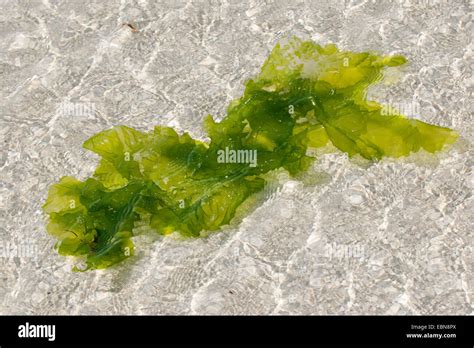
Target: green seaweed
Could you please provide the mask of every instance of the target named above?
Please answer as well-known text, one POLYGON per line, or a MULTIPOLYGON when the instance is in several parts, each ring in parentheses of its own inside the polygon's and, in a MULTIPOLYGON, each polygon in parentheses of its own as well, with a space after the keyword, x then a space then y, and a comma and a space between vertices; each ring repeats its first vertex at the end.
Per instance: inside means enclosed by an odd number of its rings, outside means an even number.
POLYGON ((213 231, 230 222, 241 204, 251 195, 261 190, 265 184, 264 174, 282 167, 294 176, 308 168, 314 160, 307 150, 325 146, 330 143, 350 156, 359 155, 369 160, 377 160, 385 156, 398 157, 423 149, 429 152, 434 152, 455 141, 458 136, 454 131, 398 115, 384 116, 381 104, 365 100, 367 87, 379 81, 384 68, 402 65, 406 62, 404 57, 340 51, 333 45, 321 46, 313 42, 293 38, 284 44, 277 44, 264 64, 259 75, 246 82, 243 96, 230 104, 225 119, 216 123, 209 114, 203 123, 211 141, 203 142, 192 139, 187 133, 180 135, 169 127, 156 127, 150 132, 141 132, 125 126, 118 126, 94 135, 83 144, 85 148, 102 156, 99 165, 92 177, 84 181, 65 176, 51 186, 43 209, 49 216, 48 233, 58 239, 57 248, 61 255, 79 256, 84 258, 88 269, 106 268, 133 255, 133 243, 134 227, 137 222, 145 223, 161 235, 178 232, 185 236, 200 236, 202 231, 213 231), (253 154, 253 163, 248 158, 253 154))

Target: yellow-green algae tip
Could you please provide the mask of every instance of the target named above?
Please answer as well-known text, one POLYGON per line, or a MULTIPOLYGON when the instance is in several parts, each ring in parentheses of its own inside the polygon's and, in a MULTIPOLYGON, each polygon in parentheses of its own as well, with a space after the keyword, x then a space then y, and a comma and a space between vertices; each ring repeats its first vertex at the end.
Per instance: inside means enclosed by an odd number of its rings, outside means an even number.
POLYGON ((423 149, 432 153, 455 141, 458 136, 453 130, 397 115, 384 116, 380 104, 365 99, 367 87, 381 80, 383 68, 403 65, 407 60, 401 56, 380 56, 373 53, 340 51, 334 44, 323 46, 311 41, 303 41, 295 37, 282 44, 277 44, 264 64, 259 75, 246 82, 243 96, 231 102, 227 109, 227 116, 217 124, 209 114, 204 122, 210 141, 206 143, 193 139, 186 133, 180 135, 171 128, 158 126, 148 133, 124 126, 118 126, 98 133, 84 143, 84 147, 102 156, 99 165, 91 178, 81 181, 69 176, 52 185, 43 208, 49 217, 47 231, 58 240, 56 246, 60 255, 79 256, 85 260, 86 269, 106 268, 123 260, 134 254, 132 239, 135 223, 147 224, 157 233, 164 235, 174 232, 187 236, 199 236, 202 231, 213 231, 230 222, 239 206, 251 195, 261 190, 265 184, 264 173, 284 167, 292 176, 306 170, 315 159, 306 155, 309 148, 322 147, 329 143, 350 156, 359 155, 370 160, 377 160, 385 156, 398 157, 423 149))

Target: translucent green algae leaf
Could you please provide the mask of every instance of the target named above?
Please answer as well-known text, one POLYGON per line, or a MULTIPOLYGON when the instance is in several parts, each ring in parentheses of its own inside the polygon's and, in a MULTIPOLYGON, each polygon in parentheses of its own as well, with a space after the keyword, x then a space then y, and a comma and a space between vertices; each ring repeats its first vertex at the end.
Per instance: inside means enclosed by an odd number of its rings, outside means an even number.
POLYGON ((259 75, 246 82, 244 95, 230 104, 225 118, 217 124, 209 115, 203 123, 211 141, 205 143, 193 139, 186 133, 180 135, 169 127, 156 127, 150 132, 141 132, 125 126, 118 126, 95 135, 84 143, 84 147, 102 157, 93 177, 82 182, 71 177, 64 177, 51 187, 43 209, 49 215, 48 232, 58 240, 57 246, 59 254, 84 257, 88 269, 106 268, 133 255, 134 226, 138 223, 145 224, 161 235, 178 232, 185 236, 198 236, 204 231, 216 230, 231 221, 240 205, 250 196, 265 187, 265 173, 282 167, 293 175, 299 174, 310 166, 314 158, 307 155, 309 150, 331 144, 350 156, 359 155, 370 160, 376 160, 385 156, 398 157, 423 149, 429 152, 441 150, 444 145, 453 143, 458 136, 454 131, 398 115, 384 116, 380 104, 365 99, 367 87, 381 80, 383 68, 403 65, 406 61, 405 57, 339 51, 334 45, 321 46, 313 42, 293 38, 284 44, 277 44, 264 64, 259 75))

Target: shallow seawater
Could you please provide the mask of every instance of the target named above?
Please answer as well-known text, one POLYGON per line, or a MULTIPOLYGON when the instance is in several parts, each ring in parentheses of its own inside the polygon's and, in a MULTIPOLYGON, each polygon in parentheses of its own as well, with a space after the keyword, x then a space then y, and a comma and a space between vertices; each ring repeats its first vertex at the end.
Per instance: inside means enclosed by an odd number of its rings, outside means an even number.
POLYGON ((1 171, 0 232, 2 251, 14 244, 18 249, 0 255, 0 313, 60 314, 65 313, 154 313, 401 314, 468 314, 473 312, 473 175, 472 64, 472 5, 467 1, 453 3, 441 0, 417 3, 408 1, 352 1, 285 4, 282 0, 270 5, 255 1, 214 6, 205 2, 134 5, 123 2, 81 4, 48 2, 29 5, 28 16, 20 3, 4 8, 1 18, 2 98, 0 167, 1 171), (189 133, 196 138, 203 138, 202 120, 207 113, 222 117, 229 101, 243 93, 243 81, 256 74, 275 42, 291 33, 323 44, 331 42, 346 50, 375 50, 384 54, 403 54, 410 61, 400 74, 388 72, 389 80, 398 80, 397 84, 375 86, 369 95, 376 100, 404 109, 409 116, 457 130, 463 139, 448 151, 432 155, 422 153, 398 160, 387 159, 371 164, 336 153, 321 153, 308 177, 298 181, 276 172, 274 184, 254 200, 252 214, 240 216, 231 224, 203 239, 162 238, 144 235, 136 239, 138 257, 108 270, 83 273, 71 273, 72 262, 53 251, 54 241, 45 233, 45 221, 41 208, 49 185, 63 175, 73 174, 82 179, 92 174, 98 158, 80 148, 84 140, 104 129, 121 124, 144 130, 163 124, 189 133), (124 23, 134 23, 139 32, 132 32, 124 23))

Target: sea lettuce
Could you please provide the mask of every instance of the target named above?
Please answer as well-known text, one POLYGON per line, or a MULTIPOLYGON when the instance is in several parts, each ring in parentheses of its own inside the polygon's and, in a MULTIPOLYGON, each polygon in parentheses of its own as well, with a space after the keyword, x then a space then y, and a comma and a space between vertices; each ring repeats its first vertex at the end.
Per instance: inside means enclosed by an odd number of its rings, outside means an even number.
POLYGON ((264 64, 259 75, 246 82, 243 96, 231 102, 227 109, 227 116, 218 123, 209 115, 203 121, 210 141, 204 142, 193 139, 186 133, 180 135, 171 128, 158 126, 149 132, 143 132, 124 126, 117 126, 94 135, 84 143, 84 147, 102 157, 98 166, 91 178, 81 181, 71 177, 64 177, 50 187, 49 194, 43 208, 49 217, 47 231, 58 240, 56 246, 60 254, 85 258, 86 269, 106 268, 135 254, 132 241, 136 224, 145 224, 161 235, 177 232, 185 236, 200 236, 202 231, 215 231, 232 220, 238 207, 251 195, 263 189, 265 185, 265 173, 283 167, 293 176, 307 169, 315 159, 307 151, 330 143, 350 156, 359 155, 369 160, 377 160, 385 156, 398 157, 421 150, 434 152, 455 141, 458 135, 451 130, 399 115, 384 116, 381 104, 366 100, 367 87, 381 80, 384 68, 402 65, 407 61, 401 56, 382 56, 367 52, 359 53, 340 51, 333 45, 321 46, 313 42, 292 38, 285 43, 277 44, 264 64), (224 150, 236 154, 255 154, 254 165, 233 159, 220 160, 224 150))

